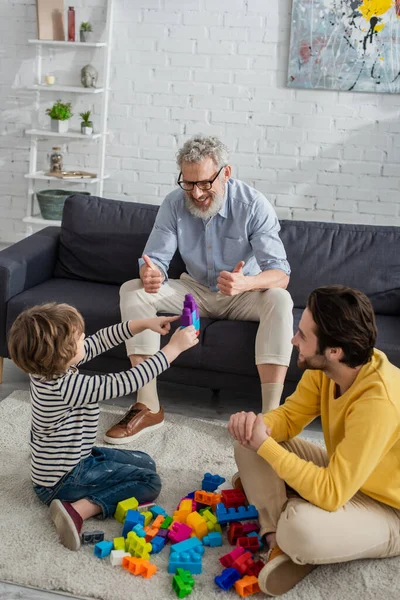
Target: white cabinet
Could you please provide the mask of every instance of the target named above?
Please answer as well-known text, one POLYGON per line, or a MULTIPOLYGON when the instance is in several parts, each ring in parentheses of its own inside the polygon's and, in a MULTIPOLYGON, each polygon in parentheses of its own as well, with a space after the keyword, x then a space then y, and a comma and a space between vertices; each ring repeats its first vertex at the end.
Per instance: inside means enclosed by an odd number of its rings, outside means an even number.
MULTIPOLYGON (((35 193, 45 181, 49 187, 67 189, 71 188, 71 192, 85 190, 102 197, 104 180, 108 177, 105 171, 105 158, 107 135, 112 28, 113 18, 113 0, 106 0, 106 16, 104 41, 92 42, 77 42, 30 39, 29 44, 36 48, 36 55, 34 75, 34 83, 27 88, 35 91, 34 109, 31 129, 24 131, 30 139, 29 172, 24 176, 28 181, 28 191, 26 215, 24 219, 27 234, 49 225, 59 225, 60 221, 52 221, 41 217, 35 198, 35 193), (50 130, 50 118, 45 115, 45 107, 50 106, 59 98, 64 102, 71 102, 73 106, 83 98, 98 102, 94 133, 90 137, 81 133, 79 127, 71 125, 66 133, 54 132, 50 130), (81 68, 87 63, 88 52, 92 57, 96 52, 96 59, 99 64, 97 87, 88 88, 77 85, 63 85, 63 75, 62 71, 57 75, 56 84, 46 86, 43 65, 48 64, 49 54, 53 64, 57 65, 57 56, 64 59, 67 54, 71 68, 79 82, 81 68), (86 153, 93 159, 91 168, 84 168, 74 163, 74 151, 64 154, 64 168, 70 171, 88 171, 96 173, 96 177, 89 179, 74 178, 62 179, 45 174, 50 170, 49 160, 44 158, 49 156, 54 145, 69 145, 83 144, 90 146, 86 153)), ((79 123, 73 110, 74 114, 72 118, 74 123, 79 123)), ((69 73, 65 72, 65 82, 69 73)), ((78 24, 76 34, 79 38, 78 24)))

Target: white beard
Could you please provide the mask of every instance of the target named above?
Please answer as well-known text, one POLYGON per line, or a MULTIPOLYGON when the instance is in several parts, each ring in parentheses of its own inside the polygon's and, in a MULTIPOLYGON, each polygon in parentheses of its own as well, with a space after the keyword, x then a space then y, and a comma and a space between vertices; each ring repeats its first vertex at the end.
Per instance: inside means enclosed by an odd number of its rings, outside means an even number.
POLYGON ((214 197, 208 209, 204 211, 197 207, 189 197, 185 194, 184 198, 186 207, 190 214, 196 218, 207 220, 215 216, 219 212, 222 207, 224 203, 224 196, 214 196, 214 197))

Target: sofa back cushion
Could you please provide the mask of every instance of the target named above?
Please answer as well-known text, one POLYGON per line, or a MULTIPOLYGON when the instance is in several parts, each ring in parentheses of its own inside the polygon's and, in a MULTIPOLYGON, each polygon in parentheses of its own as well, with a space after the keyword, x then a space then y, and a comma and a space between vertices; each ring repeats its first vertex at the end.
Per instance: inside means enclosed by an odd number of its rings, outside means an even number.
POLYGON ((289 288, 295 307, 305 308, 308 294, 315 288, 326 285, 341 284, 361 290, 369 297, 377 314, 400 315, 400 227, 295 221, 286 220, 281 222, 281 238, 284 244, 291 267, 291 275, 289 288))
MULTIPOLYGON (((59 254, 54 274, 55 277, 86 280, 96 282, 120 285, 126 281, 139 277, 138 259, 142 254, 148 237, 152 229, 159 206, 113 200, 91 196, 75 194, 67 198, 64 207, 60 238, 59 254)), ((169 273, 170 278, 177 278, 186 269, 178 251, 171 262, 169 273)))

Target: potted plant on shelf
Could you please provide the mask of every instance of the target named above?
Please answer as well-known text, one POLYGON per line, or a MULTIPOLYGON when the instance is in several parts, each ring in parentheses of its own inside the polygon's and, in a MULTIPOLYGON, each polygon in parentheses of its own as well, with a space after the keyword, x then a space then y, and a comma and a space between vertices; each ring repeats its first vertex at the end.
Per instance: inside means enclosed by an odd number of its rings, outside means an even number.
POLYGON ((51 131, 61 133, 65 133, 68 131, 69 121, 72 115, 71 107, 71 103, 64 103, 60 100, 56 101, 51 108, 46 109, 46 114, 50 116, 51 122, 51 131))
POLYGON ((80 26, 80 41, 83 42, 90 42, 92 37, 92 24, 89 22, 82 22, 80 26))
POLYGON ((89 135, 89 136, 93 134, 93 123, 90 119, 91 111, 88 111, 80 113, 81 119, 82 117, 81 128, 81 133, 85 135, 89 135))

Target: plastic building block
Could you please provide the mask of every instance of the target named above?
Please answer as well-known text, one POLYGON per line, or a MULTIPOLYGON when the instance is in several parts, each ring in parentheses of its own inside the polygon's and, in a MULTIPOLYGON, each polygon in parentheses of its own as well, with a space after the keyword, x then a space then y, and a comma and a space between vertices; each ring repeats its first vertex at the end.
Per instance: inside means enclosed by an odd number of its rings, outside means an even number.
POLYGON ((132 497, 122 501, 117 504, 116 513, 115 511, 114 518, 122 524, 124 523, 127 513, 129 509, 136 510, 138 506, 138 502, 136 498, 132 497))
POLYGON ((156 528, 152 526, 147 526, 146 528, 145 526, 146 540, 147 542, 151 542, 152 540, 157 534, 159 530, 159 528, 156 528))
POLYGON ((95 530, 93 531, 89 531, 83 532, 81 537, 82 541, 82 544, 95 544, 99 542, 104 540, 104 532, 99 530, 95 530))
POLYGON ((167 539, 158 535, 152 539, 152 552, 150 553, 154 554, 159 553, 164 547, 166 543, 167 539))
POLYGON ((194 510, 193 505, 194 503, 192 499, 183 499, 180 503, 178 509, 173 513, 173 517, 174 521, 178 521, 182 523, 185 523, 188 516, 194 510))
POLYGON ((204 536, 203 540, 203 544, 207 546, 213 547, 222 546, 223 543, 221 534, 217 532, 212 532, 205 536, 204 536))
POLYGON ((154 521, 152 524, 152 527, 157 529, 160 528, 161 525, 165 518, 165 516, 163 515, 159 515, 154 521))
POLYGON ((205 473, 202 482, 202 487, 201 485, 202 490, 204 490, 210 492, 214 492, 218 487, 220 485, 224 482, 225 482, 225 478, 222 477, 218 475, 212 475, 209 473, 205 473))
POLYGON ((177 568, 181 568, 185 569, 189 571, 193 574, 200 574, 202 571, 202 557, 205 551, 203 544, 190 550, 183 552, 172 552, 169 558, 168 573, 175 573, 177 568))
MULTIPOLYGON (((146 532, 142 525, 140 524, 138 524, 133 527, 132 531, 138 535, 138 536, 143 538, 146 537, 146 532)), ((128 531, 126 534, 127 535, 128 531)))
POLYGON ((202 542, 196 537, 193 537, 189 539, 179 543, 172 545, 170 550, 172 554, 174 552, 179 552, 179 553, 188 551, 194 548, 202 546, 202 542))
POLYGON ((240 506, 236 509, 237 508, 230 508, 226 509, 223 503, 219 503, 216 507, 216 514, 219 524, 225 524, 233 521, 237 521, 253 519, 258 517, 258 512, 254 505, 249 505, 248 507, 240 506))
POLYGON ((186 523, 188 526, 192 528, 198 538, 201 539, 208 534, 208 529, 206 520, 196 511, 190 514, 187 518, 186 523))
POLYGON ((260 586, 259 588, 257 577, 251 576, 246 575, 241 579, 235 582, 234 586, 237 593, 242 597, 247 597, 256 593, 260 592, 260 586))
POLYGON ((128 557, 130 558, 123 559, 122 566, 134 575, 140 575, 145 578, 149 578, 153 576, 157 570, 156 565, 150 563, 147 559, 143 559, 135 557, 128 557))
POLYGON ((232 563, 232 567, 236 569, 241 575, 242 576, 249 573, 247 573, 248 568, 252 566, 254 563, 251 552, 246 551, 245 553, 240 556, 232 563))
POLYGON ((146 511, 142 513, 142 514, 144 518, 144 526, 148 526, 151 522, 153 519, 153 515, 150 511, 146 511))
POLYGON ((215 577, 214 581, 222 590, 226 591, 230 589, 241 577, 240 573, 234 568, 227 568, 222 571, 221 575, 215 577))
POLYGON ((212 492, 208 492, 201 490, 199 490, 195 492, 195 500, 200 503, 214 507, 215 506, 219 503, 221 502, 221 495, 219 494, 215 494, 212 492))
POLYGON ((260 546, 260 542, 258 538, 257 533, 255 538, 254 536, 239 537, 236 542, 237 545, 242 547, 247 550, 249 550, 253 553, 259 550, 260 546))
POLYGON ((243 506, 247 503, 246 497, 242 490, 238 489, 232 489, 228 490, 223 490, 221 493, 221 501, 225 506, 227 508, 232 508, 230 507, 237 508, 243 506))
POLYGON ((192 527, 188 526, 187 524, 178 522, 174 522, 171 526, 171 530, 169 530, 168 537, 171 541, 174 544, 178 543, 187 539, 189 539, 193 531, 192 527))
POLYGON ((265 564, 260 558, 258 561, 254 561, 253 564, 249 565, 247 568, 246 573, 253 576, 258 577, 259 574, 265 565, 265 564))
POLYGON ((119 550, 112 550, 110 554, 110 561, 112 566, 122 566, 122 561, 124 557, 130 557, 130 554, 124 551, 125 550, 121 550, 117 549, 119 550))
POLYGON ((225 481, 224 483, 220 484, 216 490, 214 491, 217 493, 221 493, 223 490, 228 489, 232 489, 232 486, 230 482, 225 481))
POLYGON ((113 549, 113 542, 111 541, 102 541, 97 543, 96 543, 94 547, 94 555, 98 557, 99 558, 103 558, 109 555, 113 549))
POLYGON ((231 545, 235 545, 238 538, 244 536, 243 526, 242 523, 238 522, 229 524, 228 531, 228 538, 229 542, 231 545))
POLYGON ((259 543, 259 550, 261 550, 264 544, 263 545, 263 541, 261 537, 258 533, 254 532, 250 532, 247 537, 254 537, 258 539, 259 543))
POLYGON ((113 546, 114 550, 121 550, 125 552, 125 538, 123 537, 118 537, 113 539, 113 546))
POLYGON ((181 328, 183 328, 191 325, 195 326, 196 334, 199 335, 200 327, 200 323, 199 310, 198 306, 196 302, 191 294, 186 294, 185 297, 183 308, 181 315, 180 324, 181 328))
POLYGON ((165 510, 161 507, 157 505, 154 505, 154 506, 150 508, 150 512, 151 512, 154 518, 155 518, 160 515, 166 517, 168 516, 165 510))
POLYGON ((258 523, 254 522, 249 522, 244 524, 243 525, 243 533, 244 535, 248 535, 253 532, 258 533, 260 529, 260 525, 258 523))
POLYGON ((169 534, 169 530, 168 529, 164 529, 160 528, 158 532, 156 537, 161 537, 167 539, 169 534))
POLYGON ((173 522, 173 518, 169 516, 166 516, 160 527, 160 529, 168 529, 168 528, 171 524, 173 522))
POLYGON ((146 512, 150 510, 156 504, 153 502, 149 502, 151 503, 143 503, 138 505, 137 510, 141 512, 146 512))
POLYGON ((225 567, 231 567, 235 560, 244 554, 245 550, 241 547, 237 547, 237 548, 219 558, 220 563, 225 567))
POLYGON ((172 587, 176 594, 178 598, 184 598, 192 592, 194 585, 194 580, 190 572, 185 570, 181 568, 176 569, 176 574, 173 578, 172 583, 172 587))
POLYGON ((148 559, 151 551, 152 551, 152 544, 147 542, 146 542, 145 538, 140 538, 137 534, 133 532, 129 532, 127 540, 127 550, 133 557, 139 558, 148 559))

